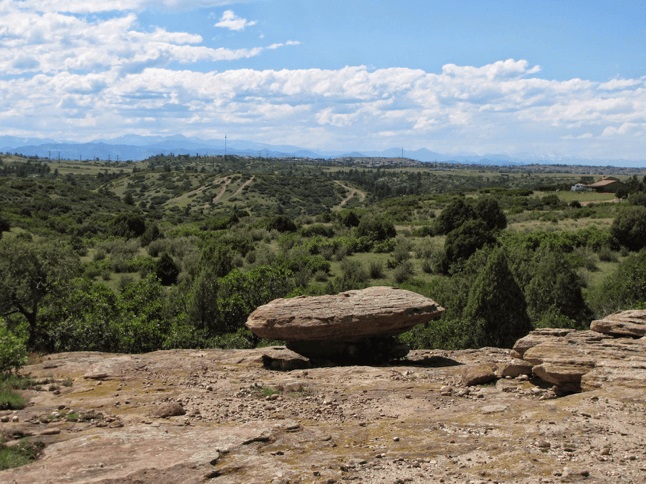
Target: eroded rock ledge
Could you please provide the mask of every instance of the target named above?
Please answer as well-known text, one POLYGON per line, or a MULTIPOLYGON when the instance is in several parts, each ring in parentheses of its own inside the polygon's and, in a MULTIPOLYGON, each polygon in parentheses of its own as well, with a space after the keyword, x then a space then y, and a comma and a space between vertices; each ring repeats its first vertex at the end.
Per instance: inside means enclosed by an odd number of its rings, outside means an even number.
POLYGON ((571 393, 618 385, 634 388, 646 389, 646 310, 633 310, 614 314, 591 323, 591 331, 581 331, 547 328, 533 331, 527 336, 517 341, 512 351, 512 356, 523 360, 531 364, 533 374, 545 381, 554 384, 560 393, 571 393))

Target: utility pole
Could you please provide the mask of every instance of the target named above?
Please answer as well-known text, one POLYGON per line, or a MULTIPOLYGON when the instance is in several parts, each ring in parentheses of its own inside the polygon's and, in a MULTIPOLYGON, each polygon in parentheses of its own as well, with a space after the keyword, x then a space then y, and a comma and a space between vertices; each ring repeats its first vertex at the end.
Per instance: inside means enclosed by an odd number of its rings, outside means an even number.
POLYGON ((224 140, 224 161, 226 164, 227 150, 227 136, 225 133, 224 140))

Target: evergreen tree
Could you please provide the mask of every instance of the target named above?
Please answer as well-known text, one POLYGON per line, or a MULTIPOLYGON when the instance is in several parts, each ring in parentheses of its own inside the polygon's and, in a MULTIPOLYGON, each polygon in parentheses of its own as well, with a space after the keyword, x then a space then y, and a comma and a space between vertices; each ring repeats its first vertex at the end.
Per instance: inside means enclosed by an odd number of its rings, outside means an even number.
POLYGON ((445 248, 446 258, 449 264, 452 264, 461 261, 465 261, 479 249, 491 244, 495 244, 496 239, 493 233, 489 230, 484 222, 480 220, 469 220, 458 228, 450 232, 445 239, 445 248))
POLYGON ((495 198, 489 196, 487 197, 483 197, 479 199, 475 206, 475 213, 476 217, 484 222, 489 230, 498 231, 505 229, 507 226, 507 220, 505 215, 498 202, 495 198))
POLYGON ((473 347, 480 347, 489 346, 510 348, 520 338, 524 336, 532 329, 523 292, 516 282, 508 266, 507 258, 502 247, 493 250, 484 268, 475 281, 470 291, 468 301, 463 314, 463 319, 467 333, 465 337, 466 346, 473 347))
POLYGON ((550 311, 566 317, 582 326, 588 322, 589 312, 584 300, 582 292, 583 283, 575 270, 560 251, 552 251, 542 250, 537 256, 532 279, 525 289, 526 300, 528 305, 528 311, 532 321, 537 321, 550 311))
POLYGON ((475 217, 475 212, 472 206, 462 198, 457 198, 444 208, 438 217, 436 223, 438 234, 447 234, 456 229, 475 217))
POLYGON ((178 267, 171 256, 167 253, 163 253, 157 263, 156 268, 156 275, 161 282, 161 284, 165 286, 169 286, 177 282, 177 278, 180 272, 178 267))

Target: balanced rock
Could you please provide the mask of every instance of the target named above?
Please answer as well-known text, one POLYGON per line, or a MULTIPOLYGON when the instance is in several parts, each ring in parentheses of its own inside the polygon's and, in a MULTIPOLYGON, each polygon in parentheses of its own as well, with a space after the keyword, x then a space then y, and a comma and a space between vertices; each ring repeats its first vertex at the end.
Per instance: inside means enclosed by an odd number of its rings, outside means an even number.
POLYGON ((646 310, 629 310, 610 315, 600 320, 592 321, 590 329, 597 332, 622 337, 633 337, 638 338, 646 336, 646 310))
POLYGON ((437 319, 445 309, 431 299, 410 291, 388 287, 371 287, 366 289, 349 291, 338 294, 312 297, 299 297, 288 299, 278 299, 258 308, 249 316, 246 325, 253 333, 262 338, 296 341, 328 341, 351 342, 368 338, 393 336, 407 330, 418 324, 437 319))

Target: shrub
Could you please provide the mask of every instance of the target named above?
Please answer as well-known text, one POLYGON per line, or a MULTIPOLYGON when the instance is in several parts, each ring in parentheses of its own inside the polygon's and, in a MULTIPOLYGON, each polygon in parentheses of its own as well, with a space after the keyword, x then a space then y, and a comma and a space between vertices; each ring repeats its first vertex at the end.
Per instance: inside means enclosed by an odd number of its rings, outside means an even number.
POLYGON ((646 207, 646 193, 642 192, 637 192, 635 193, 631 193, 628 199, 628 202, 632 205, 646 207))
POLYGON ((163 238, 163 235, 156 224, 152 224, 147 227, 145 231, 142 235, 140 241, 142 247, 146 247, 152 242, 158 239, 163 238))
POLYGON ((618 214, 613 223, 611 229, 612 235, 617 239, 620 244, 633 251, 638 251, 646 246, 646 207, 638 206, 627 207, 618 214))
POLYGON ((380 279, 384 277, 384 267, 382 262, 378 261, 372 261, 369 265, 369 274, 371 279, 380 279))
POLYGON ((44 444, 41 442, 31 442, 23 439, 17 446, 8 447, 4 445, 0 444, 0 471, 25 465, 36 460, 44 448, 44 444))
POLYGON ((144 218, 139 214, 131 212, 118 214, 113 220, 111 226, 111 234, 117 236, 131 238, 141 236, 146 230, 146 224, 144 218))
POLYGON ((26 343, 24 339, 15 334, 8 328, 4 318, 0 318, 0 374, 13 370, 16 370, 25 363, 27 355, 26 343))
POLYGON ((598 252, 598 256, 600 261, 607 262, 617 262, 618 260, 618 256, 616 252, 612 251, 610 247, 605 246, 601 248, 598 252))
POLYGON ((404 282, 410 278, 414 273, 414 266, 410 260, 406 260, 401 263, 397 266, 393 272, 393 277, 396 283, 400 283, 404 282))
POLYGON ((10 224, 8 220, 2 216, 0 216, 0 237, 2 236, 2 232, 8 232, 11 228, 10 224))
POLYGON ((353 211, 349 211, 342 214, 340 219, 342 224, 347 227, 356 227, 359 225, 360 221, 359 217, 353 211))
POLYGON ((598 317, 601 317, 616 311, 641 308, 646 309, 646 248, 639 252, 631 255, 621 262, 617 268, 592 295, 590 299, 598 317))
POLYGON ((383 218, 370 215, 366 215, 361 220, 357 228, 357 234, 361 237, 366 237, 373 242, 381 242, 396 236, 396 230, 392 222, 383 218))
POLYGON ((282 233, 287 232, 294 232, 298 229, 296 225, 291 219, 284 215, 278 215, 269 220, 267 224, 267 230, 275 230, 282 233))
POLYGON ((301 236, 305 237, 309 237, 320 236, 328 238, 334 237, 335 233, 332 227, 320 224, 316 224, 300 228, 300 232, 301 236))

